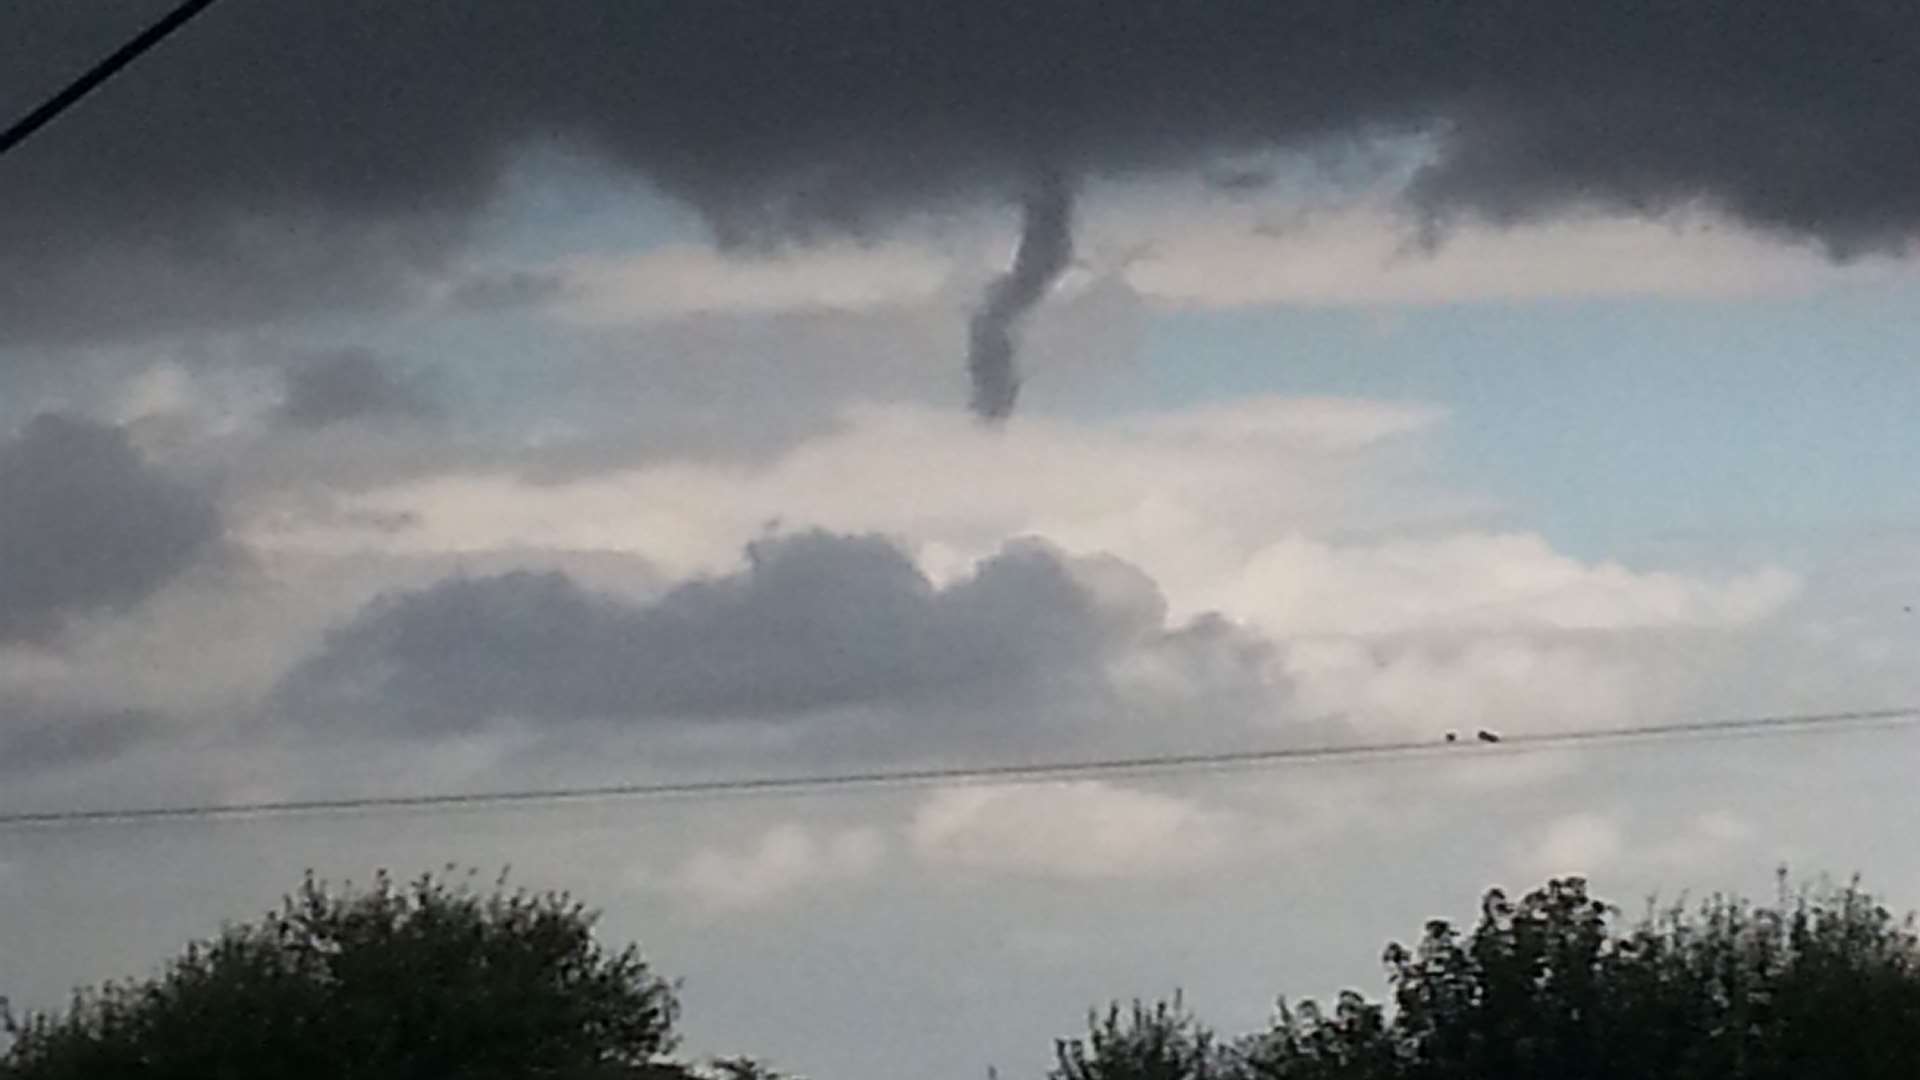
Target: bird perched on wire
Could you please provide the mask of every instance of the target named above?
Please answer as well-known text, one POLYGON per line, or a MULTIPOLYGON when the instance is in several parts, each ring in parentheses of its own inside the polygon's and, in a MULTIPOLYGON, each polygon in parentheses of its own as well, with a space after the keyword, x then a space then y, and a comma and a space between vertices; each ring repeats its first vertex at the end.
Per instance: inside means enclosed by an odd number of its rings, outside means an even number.
POLYGON ((1477 732, 1477 737, 1480 742, 1490 744, 1496 744, 1501 742, 1501 736, 1497 733, 1482 729, 1477 732))

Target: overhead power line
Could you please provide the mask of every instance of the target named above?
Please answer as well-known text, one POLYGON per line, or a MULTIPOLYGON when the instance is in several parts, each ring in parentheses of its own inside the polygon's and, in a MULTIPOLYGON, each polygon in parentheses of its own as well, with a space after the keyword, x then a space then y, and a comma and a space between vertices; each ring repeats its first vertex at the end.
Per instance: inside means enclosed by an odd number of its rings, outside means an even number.
POLYGON ((1725 739, 1872 725, 1905 724, 1920 720, 1920 707, 1750 717, 1507 736, 1494 743, 1453 744, 1435 739, 1337 746, 1297 747, 988 765, 869 771, 778 777, 748 777, 481 792, 346 797, 127 808, 0 812, 0 828, 126 823, 273 816, 496 807, 660 798, 701 799, 940 784, 1026 784, 1117 775, 1152 775, 1209 770, 1268 768, 1427 755, 1468 756, 1509 755, 1590 744, 1697 738, 1725 739))
POLYGON ((140 56, 150 50, 214 4, 217 0, 186 0, 166 15, 89 69, 60 91, 0 133, 0 156, 4 156, 119 73, 140 56))

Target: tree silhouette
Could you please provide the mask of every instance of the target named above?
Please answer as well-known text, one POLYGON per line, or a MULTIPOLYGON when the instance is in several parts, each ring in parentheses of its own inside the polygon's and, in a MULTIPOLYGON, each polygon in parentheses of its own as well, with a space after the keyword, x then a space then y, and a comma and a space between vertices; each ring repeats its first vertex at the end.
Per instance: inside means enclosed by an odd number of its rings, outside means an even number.
POLYGON ((1056 1042, 1056 1063, 1049 1080, 1208 1080, 1221 1074, 1223 1060, 1210 1031, 1200 1025, 1177 994, 1171 1002, 1163 1001, 1151 1007, 1136 1000, 1125 1014, 1116 1002, 1104 1015, 1090 1013, 1088 1037, 1056 1042))
POLYGON ((1920 1076, 1920 945, 1910 920, 1898 920, 1856 885, 1791 893, 1783 880, 1777 903, 1769 908, 1717 896, 1695 907, 1655 908, 1625 933, 1615 931, 1616 909, 1590 897, 1583 879, 1558 879, 1516 901, 1496 889, 1485 896, 1475 929, 1465 934, 1446 921, 1430 922, 1414 947, 1390 946, 1384 955, 1393 993, 1391 1011, 1350 991, 1328 1013, 1313 1002, 1280 1007, 1271 1028, 1221 1048, 1179 1004, 1109 1011, 1087 1039, 1065 1042, 1055 1080, 1878 1080, 1920 1076))
POLYGON ((257 1078, 349 1080, 625 1080, 686 1076, 686 1070, 667 1061, 678 1004, 671 985, 653 975, 634 947, 608 953, 593 938, 594 915, 564 895, 474 891, 426 876, 403 888, 382 874, 365 892, 335 892, 313 878, 259 922, 231 928, 216 939, 191 946, 157 977, 80 992, 66 1014, 5 1018, 13 1043, 0 1062, 4 1080, 237 1080, 257 1078))

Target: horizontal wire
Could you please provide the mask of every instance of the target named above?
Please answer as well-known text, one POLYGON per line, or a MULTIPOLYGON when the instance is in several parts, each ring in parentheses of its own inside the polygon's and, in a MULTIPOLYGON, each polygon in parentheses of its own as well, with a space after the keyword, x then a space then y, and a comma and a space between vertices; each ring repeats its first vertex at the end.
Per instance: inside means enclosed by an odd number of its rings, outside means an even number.
POLYGON ((760 795, 792 795, 853 789, 951 784, 1038 783, 1094 776, 1166 774, 1207 770, 1245 769, 1442 754, 1506 755, 1582 745, 1687 738, 1726 738, 1800 732, 1843 726, 1909 723, 1920 719, 1920 705, 1898 708, 1762 716, 1517 735, 1463 743, 1429 740, 1263 749, 986 765, 862 771, 798 776, 744 777, 514 790, 299 799, 169 806, 0 812, 0 828, 73 825, 514 806, 654 798, 707 799, 760 795))

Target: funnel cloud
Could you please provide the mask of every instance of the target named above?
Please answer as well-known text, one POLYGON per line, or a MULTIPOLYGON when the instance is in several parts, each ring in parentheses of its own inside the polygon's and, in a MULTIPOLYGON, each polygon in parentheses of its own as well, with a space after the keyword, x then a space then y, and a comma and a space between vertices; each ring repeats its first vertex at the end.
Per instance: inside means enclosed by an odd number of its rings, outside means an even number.
POLYGON ((1023 207, 1021 238, 1010 269, 992 283, 971 322, 968 368, 972 384, 971 408, 982 420, 1002 421, 1012 413, 1021 384, 1016 359, 1018 325, 1069 265, 1072 257, 1072 187, 1064 176, 1051 172, 1042 175, 1029 193, 1023 207))

